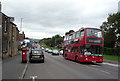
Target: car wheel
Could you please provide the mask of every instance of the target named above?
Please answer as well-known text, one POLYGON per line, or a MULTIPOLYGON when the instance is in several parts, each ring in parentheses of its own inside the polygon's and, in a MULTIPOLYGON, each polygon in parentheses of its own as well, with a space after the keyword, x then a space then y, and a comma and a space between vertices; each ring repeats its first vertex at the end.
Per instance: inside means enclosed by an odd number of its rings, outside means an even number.
POLYGON ((30 63, 33 61, 29 60, 30 63))
POLYGON ((66 53, 64 56, 64 57, 67 61, 68 60, 67 55, 66 53))
POLYGON ((44 63, 44 60, 40 61, 43 63, 44 63))

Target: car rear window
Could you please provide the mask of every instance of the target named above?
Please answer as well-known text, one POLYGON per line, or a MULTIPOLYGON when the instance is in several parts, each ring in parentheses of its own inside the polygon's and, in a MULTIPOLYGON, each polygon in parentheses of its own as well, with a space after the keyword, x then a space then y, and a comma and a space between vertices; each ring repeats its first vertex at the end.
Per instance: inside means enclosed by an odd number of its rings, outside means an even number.
POLYGON ((32 54, 42 54, 44 52, 41 51, 36 50, 32 51, 32 54))

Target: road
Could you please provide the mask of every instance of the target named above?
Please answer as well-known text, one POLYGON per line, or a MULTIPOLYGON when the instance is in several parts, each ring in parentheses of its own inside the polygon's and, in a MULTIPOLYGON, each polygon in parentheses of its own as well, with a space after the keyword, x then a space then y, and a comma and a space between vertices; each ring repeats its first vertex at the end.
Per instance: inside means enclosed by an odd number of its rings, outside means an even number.
POLYGON ((116 66, 105 63, 101 64, 84 64, 73 62, 75 61, 65 60, 61 55, 57 56, 54 56, 50 54, 45 52, 45 63, 28 63, 28 67, 26 72, 25 75, 24 79, 30 79, 31 76, 37 76, 37 79, 118 79, 118 67, 116 64, 116 66))
MULTIPOLYGON (((22 79, 24 80, 29 79, 34 77, 32 76, 36 76, 36 79, 118 79, 118 65, 114 64, 107 63, 95 64, 85 64, 74 62, 75 61, 66 60, 61 56, 63 55, 57 55, 55 56, 49 53, 45 52, 44 51, 45 57, 45 63, 29 63, 29 62, 25 64, 23 63, 21 63, 21 54, 5 60, 4 59, 2 65, 3 65, 2 69, 3 73, 2 78, 5 79, 19 79, 24 75, 25 75, 22 79)), ((29 55, 29 51, 30 52, 29 50, 27 54, 29 55)), ((38 47, 37 49, 39 49, 38 47)))
POLYGON ((0 58, 0 80, 2 80, 2 58, 0 58))

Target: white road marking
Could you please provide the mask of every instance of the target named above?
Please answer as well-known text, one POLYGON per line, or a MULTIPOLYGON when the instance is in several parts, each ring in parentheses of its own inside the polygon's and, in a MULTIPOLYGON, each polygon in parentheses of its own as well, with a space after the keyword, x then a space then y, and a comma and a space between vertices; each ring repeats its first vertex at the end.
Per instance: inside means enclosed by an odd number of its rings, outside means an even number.
POLYGON ((28 60, 27 63, 24 69, 21 77, 18 78, 23 79, 25 75, 28 65, 28 60))
POLYGON ((34 80, 38 77, 36 76, 30 76, 30 78, 34 81, 36 81, 34 80))
POLYGON ((118 67, 120 65, 108 63, 103 63, 101 64, 106 64, 112 66, 118 67))
POLYGON ((100 67, 102 67, 97 65, 92 65, 90 66, 100 67))
POLYGON ((86 67, 99 71, 103 72, 107 74, 111 74, 109 72, 102 70, 95 68, 87 66, 86 67))

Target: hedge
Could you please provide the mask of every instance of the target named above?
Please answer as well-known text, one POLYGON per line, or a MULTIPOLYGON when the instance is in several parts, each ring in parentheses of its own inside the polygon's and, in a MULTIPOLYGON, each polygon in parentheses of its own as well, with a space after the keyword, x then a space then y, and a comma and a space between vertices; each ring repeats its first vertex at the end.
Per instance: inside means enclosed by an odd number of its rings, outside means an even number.
POLYGON ((103 50, 103 54, 109 55, 120 56, 120 48, 110 48, 104 47, 103 50))

